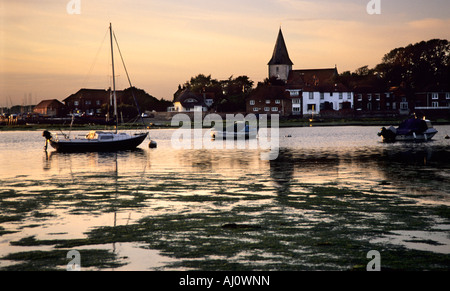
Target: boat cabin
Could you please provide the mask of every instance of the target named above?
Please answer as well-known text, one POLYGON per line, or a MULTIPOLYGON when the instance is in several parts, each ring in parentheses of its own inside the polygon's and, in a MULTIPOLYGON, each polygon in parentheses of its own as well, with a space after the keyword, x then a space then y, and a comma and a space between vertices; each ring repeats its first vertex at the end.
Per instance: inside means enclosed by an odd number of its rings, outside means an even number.
POLYGON ((111 132, 95 131, 91 131, 86 135, 86 139, 89 140, 97 140, 102 141, 115 140, 128 137, 129 135, 126 133, 120 133, 116 134, 111 132))

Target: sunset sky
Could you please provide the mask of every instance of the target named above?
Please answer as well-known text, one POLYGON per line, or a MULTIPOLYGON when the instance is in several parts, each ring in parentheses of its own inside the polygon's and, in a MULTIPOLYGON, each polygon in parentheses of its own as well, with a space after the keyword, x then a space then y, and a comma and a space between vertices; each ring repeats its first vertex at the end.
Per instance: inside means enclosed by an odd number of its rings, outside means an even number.
MULTIPOLYGON (((256 83, 265 79, 268 74, 267 64, 271 57, 278 31, 281 26, 289 53, 295 69, 338 67, 339 72, 352 71, 365 65, 372 67, 381 62, 382 57, 392 49, 421 41, 435 38, 450 39, 450 0, 381 0, 381 15, 368 15, 366 7, 370 0, 229 0, 225 1, 205 0, 79 0, 81 14, 69 14, 67 8, 68 0, 0 0, 0 106, 23 105, 35 104, 44 99, 63 99, 82 88, 109 88, 111 81, 110 54, 108 27, 111 21, 133 85, 156 97, 171 100, 178 85, 201 73, 220 80, 235 76, 246 75, 256 83)), ((116 52, 117 90, 128 87, 126 75, 116 52)))

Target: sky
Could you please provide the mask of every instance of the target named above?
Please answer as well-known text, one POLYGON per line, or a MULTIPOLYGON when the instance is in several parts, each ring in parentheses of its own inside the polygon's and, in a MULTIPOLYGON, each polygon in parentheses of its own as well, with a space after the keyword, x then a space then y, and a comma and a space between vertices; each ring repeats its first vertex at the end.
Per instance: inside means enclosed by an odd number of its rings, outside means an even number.
MULTIPOLYGON (((437 38, 450 40, 450 0, 304 0, 229 0, 225 1, 205 0, 0 0, 0 106, 25 105, 36 104, 45 99, 55 99, 62 100, 82 88, 106 89, 112 85, 111 61, 108 28, 111 22, 129 74, 132 85, 142 89, 159 99, 172 100, 177 87, 199 74, 209 75, 218 80, 245 75, 256 83, 264 80, 268 74, 267 64, 271 57, 280 26, 295 69, 331 68, 336 65, 339 72, 352 71, 366 65, 372 68, 391 50, 424 40, 437 38), (369 14, 367 5, 373 8, 380 8, 380 14, 369 14)), ((116 85, 118 90, 130 87, 117 51, 115 51, 116 85)))

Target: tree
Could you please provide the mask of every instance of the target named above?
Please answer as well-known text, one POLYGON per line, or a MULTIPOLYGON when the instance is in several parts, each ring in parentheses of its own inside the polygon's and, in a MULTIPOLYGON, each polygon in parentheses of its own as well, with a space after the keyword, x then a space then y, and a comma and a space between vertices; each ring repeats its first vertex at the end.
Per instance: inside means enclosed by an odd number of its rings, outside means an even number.
POLYGON ((394 49, 384 56, 381 63, 374 68, 376 72, 391 85, 399 85, 403 82, 412 89, 417 90, 424 90, 429 87, 440 88, 449 88, 450 76, 450 44, 447 40, 433 39, 434 40, 424 41, 404 47, 394 49))
MULTIPOLYGON (((241 76, 234 78, 231 76, 226 80, 219 81, 213 78, 209 75, 200 74, 192 78, 189 81, 185 82, 184 87, 197 94, 204 93, 214 93, 215 98, 214 99, 213 109, 219 112, 228 112, 245 111, 245 99, 252 90, 254 82, 250 80, 248 76, 241 76)), ((179 85, 179 90, 182 88, 179 85)))
MULTIPOLYGON (((136 115, 137 113, 136 101, 142 114, 145 111, 166 111, 168 107, 172 105, 172 103, 161 98, 160 100, 141 89, 135 87, 131 87, 124 90, 122 95, 120 99, 121 99, 121 104, 118 105, 123 105, 134 106, 136 109, 136 115)), ((123 107, 128 109, 126 110, 130 115, 134 112, 126 106, 123 107)))

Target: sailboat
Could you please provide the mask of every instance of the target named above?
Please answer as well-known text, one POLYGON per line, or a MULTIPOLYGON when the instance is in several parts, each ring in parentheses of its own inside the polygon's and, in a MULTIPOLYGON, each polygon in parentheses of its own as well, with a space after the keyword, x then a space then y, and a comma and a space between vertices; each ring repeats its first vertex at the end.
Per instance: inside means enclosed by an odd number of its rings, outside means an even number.
POLYGON ((110 32, 112 67, 113 92, 114 114, 116 122, 115 132, 97 131, 91 131, 83 137, 79 137, 71 138, 64 134, 62 138, 57 137, 53 137, 49 131, 46 130, 42 133, 46 140, 45 149, 47 149, 48 143, 59 152, 101 152, 127 150, 135 149, 137 147, 143 142, 148 135, 148 132, 138 133, 132 135, 124 132, 119 133, 117 130, 118 125, 117 102, 115 86, 115 80, 113 48, 113 34, 111 22, 109 28, 110 32))

